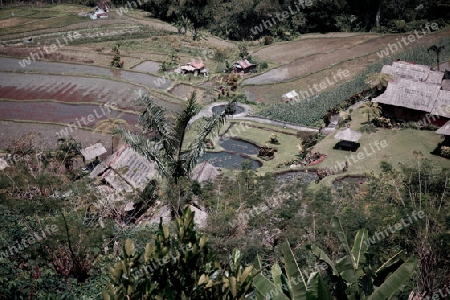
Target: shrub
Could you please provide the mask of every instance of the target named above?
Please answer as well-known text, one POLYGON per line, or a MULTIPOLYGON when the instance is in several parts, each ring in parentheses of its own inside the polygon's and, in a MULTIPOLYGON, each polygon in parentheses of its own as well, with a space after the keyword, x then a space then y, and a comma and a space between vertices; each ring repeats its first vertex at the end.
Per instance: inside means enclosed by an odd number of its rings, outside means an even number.
POLYGON ((198 182, 200 181, 194 180, 191 185, 191 190, 193 194, 197 196, 201 194, 202 192, 201 184, 198 182))
POLYGON ((268 66, 267 62, 264 61, 258 64, 259 70, 263 70, 268 68, 268 66))
POLYGON ((123 63, 121 60, 120 56, 120 52, 119 47, 120 49, 120 44, 117 44, 113 46, 112 51, 114 54, 114 56, 110 64, 111 66, 112 67, 121 68, 123 67, 123 63))
POLYGON ((450 158, 450 147, 444 146, 442 146, 441 149, 441 156, 446 158, 450 158))
POLYGON ((217 49, 214 55, 214 57, 213 59, 218 62, 224 62, 228 57, 228 55, 226 51, 219 49, 217 49))
POLYGON ((273 132, 270 136, 270 143, 274 144, 278 144, 279 143, 277 137, 278 136, 274 133, 273 132))
POLYGON ((274 39, 272 36, 266 36, 268 35, 264 36, 264 45, 269 45, 273 43, 274 39))
POLYGON ((383 173, 384 172, 392 172, 393 168, 391 164, 385 161, 380 161, 380 167, 383 173))
POLYGON ((377 117, 372 120, 372 121, 375 126, 385 128, 392 128, 392 124, 390 120, 390 119, 382 117, 377 117))
POLYGON ((434 131, 438 130, 439 128, 439 126, 432 124, 425 124, 422 128, 421 126, 421 130, 434 131))
POLYGON ((315 145, 322 139, 323 139, 323 135, 321 133, 317 133, 317 134, 309 136, 309 137, 303 140, 302 145, 304 149, 307 149, 314 146, 315 145))

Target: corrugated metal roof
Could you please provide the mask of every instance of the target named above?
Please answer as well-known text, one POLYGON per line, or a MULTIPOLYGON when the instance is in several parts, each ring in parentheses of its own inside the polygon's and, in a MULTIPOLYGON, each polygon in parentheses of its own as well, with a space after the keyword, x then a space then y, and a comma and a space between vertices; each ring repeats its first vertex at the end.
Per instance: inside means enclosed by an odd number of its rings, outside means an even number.
POLYGON ((245 69, 251 66, 255 66, 255 64, 251 64, 248 60, 244 59, 246 60, 241 60, 236 63, 243 68, 244 69, 245 69))
POLYGON ((299 97, 299 94, 294 90, 291 91, 287 93, 282 96, 284 98, 291 99, 299 97))
POLYGON ((196 70, 193 66, 187 65, 183 66, 180 67, 181 70, 192 71, 196 70))
POLYGON ((196 60, 194 60, 190 62, 189 65, 190 65, 196 69, 200 69, 204 68, 205 64, 200 61, 196 60))
POLYGON ((0 170, 2 170, 8 167, 9 166, 7 162, 2 158, 0 158, 0 170))

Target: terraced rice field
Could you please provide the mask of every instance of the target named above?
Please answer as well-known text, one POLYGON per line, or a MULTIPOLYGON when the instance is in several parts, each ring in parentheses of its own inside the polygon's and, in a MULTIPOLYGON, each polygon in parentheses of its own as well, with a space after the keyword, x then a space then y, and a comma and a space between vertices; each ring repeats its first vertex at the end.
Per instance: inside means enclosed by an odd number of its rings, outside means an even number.
POLYGON ((32 122, 53 123, 71 125, 78 127, 93 127, 97 122, 106 118, 110 115, 114 115, 121 119, 125 120, 129 125, 133 125, 137 124, 137 115, 130 113, 119 113, 109 108, 96 105, 72 105, 55 102, 51 102, 33 101, 25 103, 17 101, 4 101, 0 103, 1 108, 0 113, 0 119, 21 120, 32 122))
POLYGON ((40 72, 45 74, 78 75, 83 76, 90 75, 107 77, 111 77, 127 81, 144 85, 154 89, 166 90, 172 83, 170 79, 165 79, 147 74, 136 72, 92 66, 77 64, 60 63, 41 61, 35 61, 31 60, 29 65, 22 67, 19 63, 23 60, 10 58, 0 58, 0 70, 15 71, 27 71, 40 72))
POLYGON ((134 110, 134 104, 137 98, 136 92, 139 88, 130 84, 119 82, 114 82, 109 80, 96 78, 68 76, 33 74, 5 73, 0 73, 2 80, 0 83, 0 96, 2 99, 17 100, 49 100, 70 103, 116 103, 121 109, 134 110))

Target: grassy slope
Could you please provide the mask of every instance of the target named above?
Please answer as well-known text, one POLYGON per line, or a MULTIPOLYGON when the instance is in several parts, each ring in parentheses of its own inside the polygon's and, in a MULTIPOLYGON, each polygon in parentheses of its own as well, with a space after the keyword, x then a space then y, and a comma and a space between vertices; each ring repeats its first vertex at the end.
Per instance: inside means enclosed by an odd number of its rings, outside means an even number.
MULTIPOLYGON (((440 141, 442 141, 442 137, 434 132, 430 131, 421 131, 413 129, 396 130, 384 129, 380 129, 374 133, 363 133, 360 142, 360 148, 355 152, 351 152, 333 149, 334 145, 339 141, 334 138, 337 131, 327 136, 314 147, 313 151, 328 154, 328 157, 317 167, 324 168, 331 168, 335 166, 338 161, 344 162, 347 157, 351 163, 353 161, 348 157, 359 152, 364 153, 364 146, 370 155, 349 165, 348 172, 326 177, 319 185, 312 184, 310 188, 319 189, 324 185, 329 185, 336 178, 346 175, 354 175, 372 171, 376 174, 380 173, 380 161, 385 161, 396 167, 400 163, 408 165, 412 165, 418 163, 412 151, 420 151, 423 155, 423 159, 430 159, 433 164, 446 168, 450 168, 450 160, 430 154, 440 141), (373 145, 376 140, 380 141, 386 140, 387 146, 378 150, 374 146, 375 152, 372 151, 369 144, 373 145)), ((363 115, 360 110, 355 110, 352 116, 352 120, 350 128, 354 130, 359 130, 362 123, 367 122, 367 115, 363 115)))
POLYGON ((90 19, 87 17, 80 17, 75 14, 75 12, 86 10, 86 7, 74 5, 58 5, 41 8, 39 8, 32 6, 24 6, 3 8, 0 12, 0 21, 3 21, 5 26, 9 21, 13 26, 7 26, 1 30, 1 35, 24 32, 29 32, 42 29, 63 27, 68 25, 83 22, 90 19), (15 16, 11 16, 13 12, 15 16))

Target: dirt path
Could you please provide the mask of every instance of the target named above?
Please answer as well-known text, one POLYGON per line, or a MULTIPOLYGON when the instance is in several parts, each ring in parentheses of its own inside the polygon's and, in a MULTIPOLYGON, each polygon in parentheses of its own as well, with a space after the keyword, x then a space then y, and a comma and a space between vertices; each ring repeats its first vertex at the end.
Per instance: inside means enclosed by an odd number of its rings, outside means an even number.
MULTIPOLYGON (((285 122, 281 122, 273 120, 257 117, 251 116, 252 110, 253 109, 249 106, 241 103, 238 105, 244 108, 244 112, 234 115, 228 117, 229 119, 234 120, 245 120, 254 122, 259 123, 272 125, 302 131, 318 132, 319 130, 315 128, 292 124, 285 122)), ((209 117, 213 115, 213 110, 212 112, 213 107, 228 104, 228 102, 215 102, 205 106, 189 123, 191 124, 201 118, 205 117, 209 117)))

